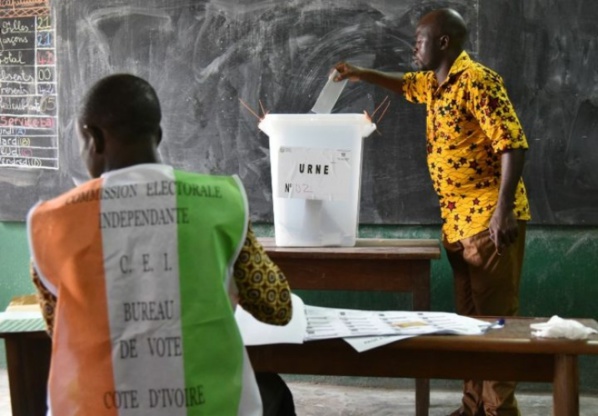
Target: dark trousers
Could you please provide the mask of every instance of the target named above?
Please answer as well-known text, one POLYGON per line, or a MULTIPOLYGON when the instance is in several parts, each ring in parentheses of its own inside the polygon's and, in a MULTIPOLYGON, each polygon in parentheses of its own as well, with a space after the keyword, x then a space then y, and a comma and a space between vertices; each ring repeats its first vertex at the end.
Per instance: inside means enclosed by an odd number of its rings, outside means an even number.
POLYGON ((296 416, 293 397, 291 392, 284 380, 277 373, 272 373, 256 372, 255 374, 262 401, 264 416, 296 416))
MULTIPOLYGON (((525 221, 519 221, 518 237, 515 243, 506 248, 499 254, 490 238, 488 230, 454 243, 443 242, 449 262, 453 271, 456 312, 461 315, 512 316, 517 315, 519 310, 519 286, 525 246, 525 221)), ((516 382, 466 380, 464 384, 464 394, 462 402, 462 411, 465 416, 520 416, 514 393, 516 382)))

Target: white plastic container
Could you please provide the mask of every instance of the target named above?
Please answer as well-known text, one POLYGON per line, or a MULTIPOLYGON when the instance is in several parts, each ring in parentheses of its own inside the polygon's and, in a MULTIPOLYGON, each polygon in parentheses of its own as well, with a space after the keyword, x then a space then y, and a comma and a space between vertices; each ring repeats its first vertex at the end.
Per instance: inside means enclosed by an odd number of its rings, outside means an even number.
POLYGON ((355 246, 359 217, 359 211, 363 138, 375 131, 375 125, 365 114, 269 114, 259 123, 259 128, 269 136, 272 184, 275 238, 277 246, 355 246))

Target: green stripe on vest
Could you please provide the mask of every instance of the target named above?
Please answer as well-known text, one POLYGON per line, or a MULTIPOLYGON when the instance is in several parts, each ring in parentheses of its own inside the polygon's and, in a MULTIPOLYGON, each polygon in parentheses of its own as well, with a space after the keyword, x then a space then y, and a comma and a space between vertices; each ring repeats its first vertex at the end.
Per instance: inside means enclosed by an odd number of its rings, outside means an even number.
POLYGON ((181 322, 183 334, 183 347, 186 389, 195 391, 195 401, 191 403, 189 393, 187 415, 237 415, 239 406, 242 386, 243 356, 243 343, 235 321, 227 292, 224 284, 228 267, 231 263, 246 227, 244 199, 235 180, 231 177, 218 177, 175 171, 175 179, 179 188, 177 195, 177 208, 188 210, 189 224, 180 224, 178 231, 181 302, 181 322))

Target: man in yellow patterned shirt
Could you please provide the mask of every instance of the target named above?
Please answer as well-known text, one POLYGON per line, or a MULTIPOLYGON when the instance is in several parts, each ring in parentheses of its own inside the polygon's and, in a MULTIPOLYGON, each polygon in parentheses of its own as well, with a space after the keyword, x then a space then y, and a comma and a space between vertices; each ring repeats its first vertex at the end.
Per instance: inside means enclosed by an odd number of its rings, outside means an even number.
MULTIPOLYGON (((439 9, 426 14, 417 25, 414 61, 421 71, 402 74, 392 74, 354 66, 345 62, 337 64, 338 80, 347 79, 364 81, 384 87, 403 95, 409 101, 427 105, 427 158, 430 175, 440 202, 444 246, 453 271, 456 309, 460 315, 516 316, 519 306, 519 284, 525 244, 525 224, 530 218, 529 205, 521 176, 527 142, 500 75, 472 60, 463 48, 468 32, 463 18, 453 9, 439 9)), ((462 407, 450 416, 505 416, 520 415, 514 395, 515 382, 465 381, 462 407)))

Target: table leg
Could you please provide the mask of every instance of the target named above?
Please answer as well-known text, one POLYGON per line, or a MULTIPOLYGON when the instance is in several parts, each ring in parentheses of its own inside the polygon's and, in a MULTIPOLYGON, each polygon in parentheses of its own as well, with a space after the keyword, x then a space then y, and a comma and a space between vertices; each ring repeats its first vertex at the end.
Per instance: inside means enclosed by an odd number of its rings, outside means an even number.
POLYGON ((44 416, 46 412, 46 381, 48 376, 51 348, 49 339, 32 339, 16 334, 5 338, 11 405, 13 416, 44 416))
POLYGON ((429 311, 431 307, 431 291, 430 270, 431 266, 429 261, 420 261, 412 265, 413 281, 412 291, 413 309, 415 311, 429 311))
MULTIPOLYGON (((431 298, 430 293, 430 261, 427 262, 421 262, 419 266, 420 271, 417 275, 417 279, 414 283, 413 298, 413 311, 429 311, 430 309, 431 298)), ((430 384, 428 379, 416 379, 416 416, 428 416, 430 400, 430 384)))
POLYGON ((579 384, 578 357, 575 355, 555 355, 555 363, 553 387, 553 416, 579 416, 579 384))
POLYGON ((430 400, 429 396, 430 392, 430 386, 429 379, 416 379, 416 389, 415 393, 416 401, 416 416, 428 416, 430 400))

